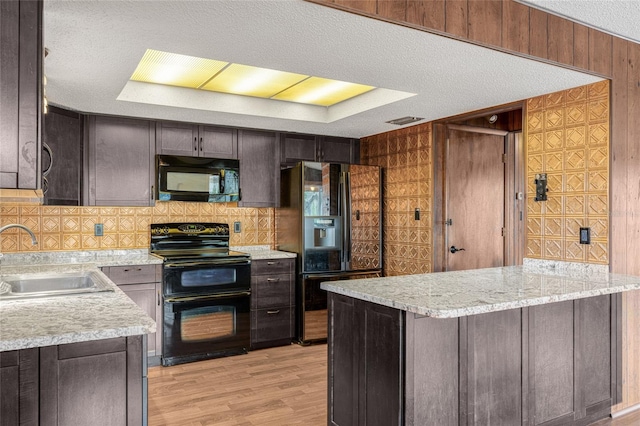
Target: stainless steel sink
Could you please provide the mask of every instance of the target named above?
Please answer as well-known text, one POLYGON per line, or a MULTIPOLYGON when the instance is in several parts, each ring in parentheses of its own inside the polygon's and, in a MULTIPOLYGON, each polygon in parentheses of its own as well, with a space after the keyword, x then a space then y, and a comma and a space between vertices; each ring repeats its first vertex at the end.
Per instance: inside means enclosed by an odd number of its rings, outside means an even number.
POLYGON ((107 291, 113 291, 113 289, 97 271, 79 271, 77 272, 46 274, 31 274, 11 275, 0 277, 0 300, 7 299, 46 297, 61 295, 79 294, 100 292, 107 291))

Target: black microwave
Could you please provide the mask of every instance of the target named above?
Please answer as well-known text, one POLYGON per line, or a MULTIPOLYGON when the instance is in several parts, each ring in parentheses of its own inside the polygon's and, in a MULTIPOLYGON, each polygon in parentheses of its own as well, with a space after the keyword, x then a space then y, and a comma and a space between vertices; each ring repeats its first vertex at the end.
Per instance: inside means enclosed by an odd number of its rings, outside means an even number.
POLYGON ((239 172, 239 160, 179 156, 157 155, 156 160, 157 183, 156 199, 160 201, 226 202, 240 201, 239 172))

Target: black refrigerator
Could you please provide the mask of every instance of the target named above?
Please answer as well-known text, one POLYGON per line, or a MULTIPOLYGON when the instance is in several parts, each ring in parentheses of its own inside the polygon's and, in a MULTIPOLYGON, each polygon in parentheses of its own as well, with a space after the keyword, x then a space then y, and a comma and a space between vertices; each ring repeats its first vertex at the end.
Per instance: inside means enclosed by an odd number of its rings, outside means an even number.
POLYGON ((303 345, 327 340, 327 293, 320 289, 320 283, 325 281, 377 277, 382 275, 382 178, 380 166, 372 166, 311 162, 300 162, 295 167, 281 170, 281 191, 280 206, 276 210, 276 249, 297 253, 296 300, 296 340, 303 345))

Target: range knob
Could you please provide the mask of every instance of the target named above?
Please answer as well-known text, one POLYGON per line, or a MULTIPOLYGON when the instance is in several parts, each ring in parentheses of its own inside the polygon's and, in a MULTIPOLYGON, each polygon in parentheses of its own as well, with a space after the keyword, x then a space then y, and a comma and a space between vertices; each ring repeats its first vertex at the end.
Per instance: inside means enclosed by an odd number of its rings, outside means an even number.
POLYGON ((169 227, 165 226, 166 227, 161 228, 161 232, 166 235, 170 234, 169 233, 169 227))

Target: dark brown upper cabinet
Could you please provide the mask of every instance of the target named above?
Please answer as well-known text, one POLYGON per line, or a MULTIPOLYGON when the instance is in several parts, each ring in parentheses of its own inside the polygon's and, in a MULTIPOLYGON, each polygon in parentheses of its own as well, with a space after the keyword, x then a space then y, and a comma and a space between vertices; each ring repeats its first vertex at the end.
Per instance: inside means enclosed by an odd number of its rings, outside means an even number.
POLYGON ((238 147, 237 130, 229 128, 192 124, 188 123, 159 121, 156 123, 157 153, 165 155, 174 155, 231 159, 238 159, 238 147))
POLYGON ((0 49, 2 56, 0 63, 0 150, 0 188, 36 189, 40 188, 40 157, 41 141, 40 134, 42 99, 42 65, 44 54, 42 46, 42 1, 0 1, 0 49))
POLYGON ((148 206, 154 204, 153 193, 155 162, 154 158, 155 142, 154 122, 146 120, 137 120, 117 117, 89 116, 87 128, 87 165, 84 172, 88 175, 88 183, 85 196, 89 205, 114 206, 148 206))
POLYGON ((248 130, 238 130, 238 136, 240 171, 241 200, 237 204, 242 207, 274 207, 278 204, 280 171, 278 161, 278 149, 276 133, 272 132, 248 130))
POLYGON ((357 144, 354 139, 328 136, 323 136, 299 134, 283 134, 280 141, 281 147, 281 165, 291 165, 301 161, 311 161, 353 164, 357 162, 357 144))
POLYGON ((44 205, 81 205, 82 171, 83 147, 83 116, 75 112, 55 107, 50 107, 48 113, 43 116, 43 160, 42 158, 44 205))

